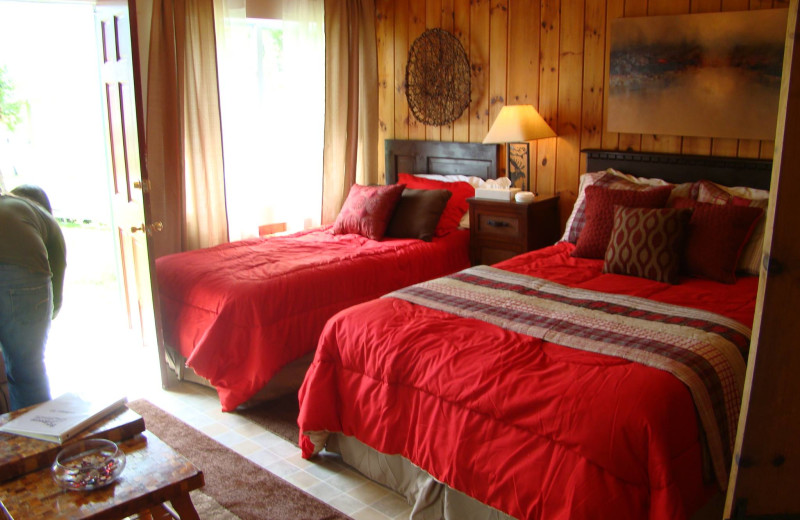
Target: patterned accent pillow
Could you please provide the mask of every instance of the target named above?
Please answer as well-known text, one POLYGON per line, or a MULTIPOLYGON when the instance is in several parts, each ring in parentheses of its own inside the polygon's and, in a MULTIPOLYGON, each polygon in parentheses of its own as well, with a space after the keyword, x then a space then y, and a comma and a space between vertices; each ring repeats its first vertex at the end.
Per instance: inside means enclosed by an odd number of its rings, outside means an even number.
POLYGON ((705 203, 684 199, 676 202, 676 207, 694 208, 688 227, 682 265, 682 269, 689 275, 731 284, 736 282, 735 274, 738 261, 745 245, 763 211, 761 208, 742 206, 705 203))
POLYGON ((630 207, 663 208, 671 193, 671 186, 658 187, 641 191, 614 189, 593 185, 586 188, 586 223, 577 240, 576 247, 571 254, 574 257, 592 258, 603 259, 609 242, 614 223, 614 205, 630 207))
POLYGON ((333 234, 359 234, 367 238, 378 240, 382 239, 389 223, 391 217, 405 187, 403 184, 398 184, 383 186, 365 186, 354 184, 351 189, 333 225, 333 234))
POLYGON ((414 189, 445 189, 451 192, 452 194, 440 218, 435 231, 435 236, 440 237, 458 229, 461 219, 468 212, 469 206, 466 199, 475 196, 475 189, 470 183, 461 181, 453 182, 446 182, 419 177, 406 173, 398 173, 398 182, 404 184, 409 188, 414 189))
POLYGON ((680 264, 687 225, 691 215, 691 209, 652 209, 615 206, 613 229, 605 255, 603 272, 634 276, 677 285, 679 281, 680 264))
POLYGON ((399 238, 414 238, 429 242, 433 239, 435 230, 448 201, 452 197, 452 192, 445 190, 418 190, 405 188, 389 223, 385 236, 399 238))

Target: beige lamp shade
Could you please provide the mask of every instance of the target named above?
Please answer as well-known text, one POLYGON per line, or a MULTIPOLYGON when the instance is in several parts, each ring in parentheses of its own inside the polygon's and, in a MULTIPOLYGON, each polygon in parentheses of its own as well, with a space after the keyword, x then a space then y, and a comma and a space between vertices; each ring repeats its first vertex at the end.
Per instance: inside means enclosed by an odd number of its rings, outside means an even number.
POLYGON ((549 137, 553 137, 557 135, 549 126, 532 105, 508 105, 503 107, 482 143, 487 144, 523 142, 549 137))

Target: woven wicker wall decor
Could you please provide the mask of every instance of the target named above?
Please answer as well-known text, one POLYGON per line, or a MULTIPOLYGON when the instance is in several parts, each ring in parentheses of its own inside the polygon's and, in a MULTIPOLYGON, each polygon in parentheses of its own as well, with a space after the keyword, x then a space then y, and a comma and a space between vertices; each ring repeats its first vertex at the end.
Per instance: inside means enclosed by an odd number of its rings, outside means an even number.
POLYGON ((406 70, 407 99, 413 115, 424 124, 439 126, 448 124, 456 120, 470 104, 470 65, 465 50, 457 38, 443 29, 436 28, 424 31, 413 43, 410 50, 406 70))

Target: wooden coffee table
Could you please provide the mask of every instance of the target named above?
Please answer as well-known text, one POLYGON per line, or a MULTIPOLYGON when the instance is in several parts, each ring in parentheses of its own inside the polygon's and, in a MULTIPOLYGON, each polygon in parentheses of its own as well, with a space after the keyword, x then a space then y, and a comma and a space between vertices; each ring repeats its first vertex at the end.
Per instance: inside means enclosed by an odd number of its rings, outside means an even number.
POLYGON ((126 454, 126 466, 117 481, 106 487, 91 491, 69 491, 61 489, 53 480, 49 468, 38 470, 0 484, 0 501, 6 512, 0 511, 0 515, 15 520, 35 518, 60 519, 101 519, 118 520, 134 515, 144 518, 163 518, 166 502, 170 502, 175 512, 181 520, 200 520, 188 493, 203 486, 204 480, 202 472, 150 432, 146 431, 118 444, 126 454))

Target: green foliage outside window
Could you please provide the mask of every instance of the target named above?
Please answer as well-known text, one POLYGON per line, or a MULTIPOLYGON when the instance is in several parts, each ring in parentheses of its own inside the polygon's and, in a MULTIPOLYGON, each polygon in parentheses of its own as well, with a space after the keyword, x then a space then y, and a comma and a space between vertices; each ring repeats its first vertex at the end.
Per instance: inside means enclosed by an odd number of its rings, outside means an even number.
POLYGON ((21 122, 21 114, 23 105, 23 101, 14 101, 13 98, 14 85, 8 77, 7 71, 5 67, 0 67, 0 121, 9 131, 13 131, 17 125, 21 122))

